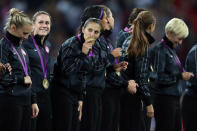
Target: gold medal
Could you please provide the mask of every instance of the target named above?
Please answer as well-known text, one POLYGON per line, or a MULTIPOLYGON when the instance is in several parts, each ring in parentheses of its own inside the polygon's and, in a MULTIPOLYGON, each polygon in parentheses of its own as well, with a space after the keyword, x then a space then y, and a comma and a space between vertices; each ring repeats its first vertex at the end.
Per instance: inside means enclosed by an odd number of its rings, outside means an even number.
POLYGON ((96 40, 95 38, 89 37, 85 40, 87 41, 91 41, 91 43, 93 46, 96 40))
POLYGON ((49 85, 49 81, 45 78, 42 83, 43 87, 46 89, 48 89, 49 85))
POLYGON ((120 72, 116 72, 117 75, 120 76, 120 72))

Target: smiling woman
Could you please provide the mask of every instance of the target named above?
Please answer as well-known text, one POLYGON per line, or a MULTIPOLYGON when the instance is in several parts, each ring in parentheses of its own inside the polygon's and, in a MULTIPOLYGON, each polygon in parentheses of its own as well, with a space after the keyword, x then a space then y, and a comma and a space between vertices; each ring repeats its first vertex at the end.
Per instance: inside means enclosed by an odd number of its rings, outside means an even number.
MULTIPOLYGON (((49 93, 50 69, 50 65, 51 59, 49 55, 50 51, 50 47, 51 45, 47 40, 48 35, 50 31, 51 25, 51 17, 47 12, 43 11, 39 11, 34 14, 34 15, 32 19, 33 23, 33 32, 31 37, 26 41, 23 44, 26 49, 29 56, 30 62, 30 66, 32 73, 32 82, 33 82, 32 86, 32 90, 33 94, 35 94, 38 106, 38 107, 33 107, 33 109, 39 108, 39 114, 37 118, 33 117, 32 122, 32 131, 50 131, 51 129, 51 103, 49 93)), ((34 110, 33 110, 32 114, 35 114, 34 110)))
POLYGON ((38 35, 36 34, 43 36, 45 36, 49 34, 51 26, 51 17, 48 13, 43 11, 40 11, 36 13, 35 14, 32 19, 34 24, 34 35, 38 35))

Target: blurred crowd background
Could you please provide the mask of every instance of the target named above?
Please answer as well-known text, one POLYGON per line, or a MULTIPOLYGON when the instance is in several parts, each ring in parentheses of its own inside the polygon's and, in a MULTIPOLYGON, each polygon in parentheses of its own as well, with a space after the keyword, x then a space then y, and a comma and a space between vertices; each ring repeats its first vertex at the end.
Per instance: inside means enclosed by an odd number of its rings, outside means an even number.
POLYGON ((2 31, 4 26, 7 15, 8 10, 13 7, 17 8, 24 11, 26 13, 31 17, 36 11, 41 10, 47 11, 51 14, 52 18, 52 29, 50 34, 49 39, 53 47, 51 51, 51 55, 55 58, 57 56, 60 45, 68 38, 75 35, 77 29, 80 24, 80 16, 82 12, 87 6, 95 4, 104 4, 108 6, 112 10, 115 21, 115 27, 111 37, 114 42, 118 33, 127 23, 128 17, 132 9, 136 7, 145 8, 153 12, 157 20, 157 24, 156 29, 153 35, 156 39, 156 43, 161 39, 164 33, 164 29, 165 25, 170 18, 177 17, 182 18, 188 24, 190 32, 189 36, 177 50, 181 60, 184 62, 186 55, 188 51, 197 41, 197 1, 195 0, 161 0, 0 0, 0 30, 2 31))

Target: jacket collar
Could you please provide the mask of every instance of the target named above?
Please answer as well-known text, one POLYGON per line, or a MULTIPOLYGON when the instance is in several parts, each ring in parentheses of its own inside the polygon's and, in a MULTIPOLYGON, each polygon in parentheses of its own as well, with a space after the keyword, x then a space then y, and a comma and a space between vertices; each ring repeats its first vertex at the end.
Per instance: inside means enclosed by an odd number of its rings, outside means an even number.
POLYGON ((173 43, 168 39, 166 35, 163 37, 163 39, 168 46, 172 49, 173 49, 173 43))
POLYGON ((145 32, 145 34, 148 40, 149 44, 152 44, 155 40, 149 33, 145 32))
POLYGON ((48 38, 48 34, 47 37, 46 35, 44 41, 43 42, 44 44, 42 45, 41 42, 42 36, 38 35, 35 35, 34 38, 37 44, 41 46, 43 46, 44 46, 47 39, 48 38))
POLYGON ((12 43, 13 44, 16 46, 19 46, 20 44, 20 40, 22 39, 11 34, 7 31, 6 34, 6 36, 12 43))

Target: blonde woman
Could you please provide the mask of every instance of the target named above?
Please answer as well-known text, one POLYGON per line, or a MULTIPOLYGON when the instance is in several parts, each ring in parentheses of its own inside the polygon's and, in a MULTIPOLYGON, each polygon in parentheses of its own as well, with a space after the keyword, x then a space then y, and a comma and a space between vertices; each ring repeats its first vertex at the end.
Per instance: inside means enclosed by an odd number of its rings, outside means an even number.
POLYGON ((12 68, 12 73, 6 72, 3 76, 3 80, 0 84, 0 117, 1 115, 0 124, 0 131, 30 131, 31 106, 31 102, 33 103, 32 106, 32 117, 36 117, 38 115, 38 111, 37 104, 33 101, 31 101, 31 85, 32 83, 30 75, 29 65, 29 61, 27 53, 22 45, 23 39, 27 39, 32 30, 32 23, 28 16, 22 12, 14 8, 10 9, 8 19, 4 29, 5 29, 6 33, 1 35, 4 37, 0 41, 1 50, 2 58, 1 62, 4 64, 9 62, 12 68))
POLYGON ((156 85, 152 90, 154 97, 154 107, 155 111, 156 127, 156 131, 181 131, 181 120, 180 107, 180 103, 179 99, 182 92, 181 91, 180 87, 178 86, 179 80, 189 80, 192 76, 193 78, 194 74, 186 71, 183 67, 177 55, 176 54, 175 48, 179 45, 181 45, 183 40, 187 37, 189 33, 188 28, 184 21, 178 18, 173 18, 166 24, 165 29, 165 35, 163 38, 160 42, 160 43, 155 46, 152 51, 152 56, 151 60, 153 61, 154 68, 157 73, 158 77, 156 81, 156 85))

